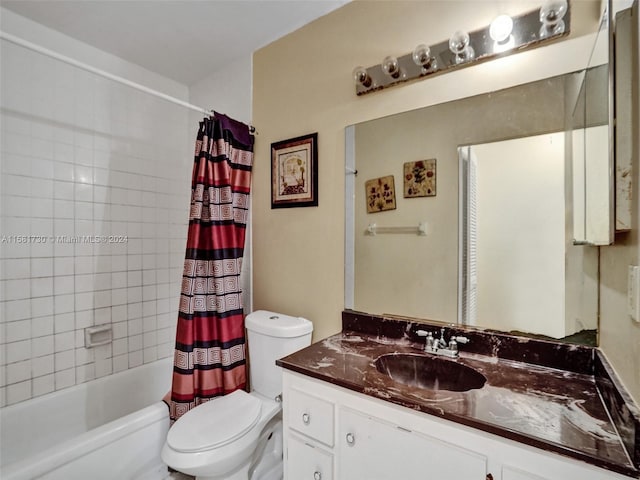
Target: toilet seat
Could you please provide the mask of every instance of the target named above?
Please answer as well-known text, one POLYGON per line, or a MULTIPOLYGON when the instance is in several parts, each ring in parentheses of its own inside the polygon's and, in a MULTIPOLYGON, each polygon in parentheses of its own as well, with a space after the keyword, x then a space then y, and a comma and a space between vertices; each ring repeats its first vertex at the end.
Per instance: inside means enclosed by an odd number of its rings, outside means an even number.
POLYGON ((261 416, 262 402, 254 396, 249 394, 242 390, 236 390, 230 394, 216 398, 198 406, 185 414, 177 421, 169 431, 167 438, 167 445, 177 452, 190 453, 201 452, 224 446, 243 436, 257 424, 261 416))

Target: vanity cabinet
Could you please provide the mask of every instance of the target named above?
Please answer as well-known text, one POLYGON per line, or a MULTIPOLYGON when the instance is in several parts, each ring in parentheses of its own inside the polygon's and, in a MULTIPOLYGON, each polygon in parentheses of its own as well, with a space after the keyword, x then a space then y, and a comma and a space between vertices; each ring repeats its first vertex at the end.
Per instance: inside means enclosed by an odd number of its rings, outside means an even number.
POLYGON ((296 373, 285 370, 283 376, 283 401, 285 480, 394 480, 398 479, 409 480, 437 479, 442 480, 564 480, 569 479, 594 480, 623 480, 627 477, 576 460, 551 453, 475 429, 362 394, 296 373))

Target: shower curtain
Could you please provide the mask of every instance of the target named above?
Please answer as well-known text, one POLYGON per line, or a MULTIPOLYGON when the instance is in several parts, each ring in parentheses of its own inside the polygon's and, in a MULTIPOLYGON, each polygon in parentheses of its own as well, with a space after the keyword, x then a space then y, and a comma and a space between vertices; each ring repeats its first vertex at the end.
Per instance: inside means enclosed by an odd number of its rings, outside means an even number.
POLYGON ((248 126, 216 112, 214 117, 202 120, 197 136, 193 170, 190 215, 177 327, 172 389, 164 399, 169 407, 172 422, 194 407, 213 398, 246 387, 246 368, 244 318, 240 277, 248 213, 253 151, 253 139, 248 126))

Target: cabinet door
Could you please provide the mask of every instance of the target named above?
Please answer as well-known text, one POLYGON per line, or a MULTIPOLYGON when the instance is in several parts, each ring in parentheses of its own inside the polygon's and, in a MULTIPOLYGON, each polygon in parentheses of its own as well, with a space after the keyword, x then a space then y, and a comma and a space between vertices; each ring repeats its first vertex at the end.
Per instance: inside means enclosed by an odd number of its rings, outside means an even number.
POLYGON ((487 458, 479 454, 380 420, 343 407, 340 412, 337 460, 337 478, 344 480, 366 479, 371 480, 422 480, 426 479, 449 480, 485 480, 487 472, 487 458))
POLYGON ((333 456, 320 448, 306 442, 300 438, 289 433, 287 438, 286 467, 286 474, 285 478, 288 480, 333 480, 333 456))

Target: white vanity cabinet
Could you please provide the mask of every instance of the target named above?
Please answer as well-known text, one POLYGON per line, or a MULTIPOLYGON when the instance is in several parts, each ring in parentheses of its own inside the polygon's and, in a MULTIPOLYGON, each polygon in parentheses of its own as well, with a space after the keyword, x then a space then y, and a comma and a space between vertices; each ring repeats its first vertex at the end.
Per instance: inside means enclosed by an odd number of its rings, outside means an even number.
POLYGON ((285 480, 421 480, 426 479, 449 480, 563 480, 571 479, 592 480, 624 480, 629 478, 573 459, 554 454, 475 429, 361 394, 318 380, 285 370, 283 380, 285 480))

